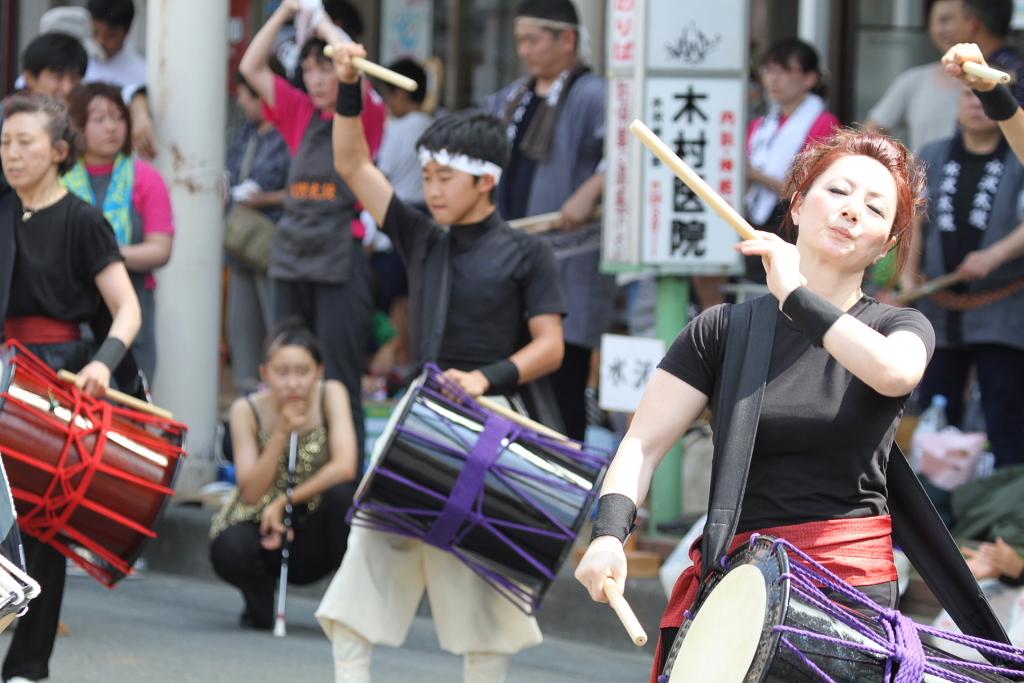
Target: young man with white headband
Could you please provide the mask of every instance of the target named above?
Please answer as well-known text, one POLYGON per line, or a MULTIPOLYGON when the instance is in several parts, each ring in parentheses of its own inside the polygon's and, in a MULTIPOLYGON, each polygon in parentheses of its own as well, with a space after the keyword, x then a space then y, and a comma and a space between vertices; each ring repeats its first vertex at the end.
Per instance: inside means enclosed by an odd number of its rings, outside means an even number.
POLYGON ((496 196, 498 209, 506 220, 560 211, 561 227, 541 237, 553 249, 567 305, 565 324, 565 358, 561 368, 550 377, 567 436, 582 440, 586 429, 585 391, 590 373, 592 352, 610 323, 614 293, 614 278, 600 273, 600 223, 591 218, 603 192, 604 176, 601 166, 603 156, 607 81, 588 67, 581 47, 586 34, 571 0, 521 0, 516 10, 514 28, 517 53, 528 74, 487 99, 483 108, 504 120, 512 153, 496 196))
MULTIPOLYGON (((423 172, 424 194, 432 219, 400 201, 383 173, 372 163, 359 116, 362 102, 358 72, 351 66, 351 58, 366 56, 361 45, 335 45, 335 70, 341 82, 333 131, 334 157, 337 171, 394 244, 408 271, 413 352, 416 363, 435 362, 470 395, 518 393, 520 387, 558 369, 563 355, 562 318, 564 308, 552 251, 538 238, 509 228, 498 214, 492 196, 509 153, 503 124, 492 116, 474 112, 455 113, 431 124, 417 144, 423 172)), ((371 647, 376 644, 399 646, 404 641, 423 592, 426 588, 441 648, 464 657, 464 682, 499 683, 506 679, 509 655, 542 641, 538 625, 451 554, 415 540, 354 525, 345 557, 316 614, 332 643, 337 683, 369 683, 371 647)))

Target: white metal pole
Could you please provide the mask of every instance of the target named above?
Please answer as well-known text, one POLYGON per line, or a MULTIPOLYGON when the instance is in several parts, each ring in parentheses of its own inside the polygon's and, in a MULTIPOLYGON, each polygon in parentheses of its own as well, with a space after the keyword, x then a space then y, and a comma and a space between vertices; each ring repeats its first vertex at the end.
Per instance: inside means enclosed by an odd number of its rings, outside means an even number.
POLYGON ((171 192, 177 230, 171 262, 158 273, 157 316, 158 369, 154 383, 154 400, 189 426, 189 454, 178 477, 178 491, 191 492, 214 478, 213 448, 218 412, 218 398, 223 171, 224 167, 229 0, 149 0, 147 8, 147 70, 148 94, 158 137, 157 165, 171 192))

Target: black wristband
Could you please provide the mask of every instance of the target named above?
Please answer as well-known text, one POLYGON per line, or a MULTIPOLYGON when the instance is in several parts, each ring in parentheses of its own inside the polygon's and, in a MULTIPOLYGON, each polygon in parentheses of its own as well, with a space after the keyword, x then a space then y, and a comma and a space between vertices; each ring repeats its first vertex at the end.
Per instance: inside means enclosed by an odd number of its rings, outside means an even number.
POLYGON ((345 117, 357 117, 362 113, 363 103, 361 80, 354 83, 347 83, 343 82, 339 83, 338 93, 335 110, 338 115, 345 117))
POLYGON ((113 371, 119 366, 127 351, 125 344, 119 338, 108 336, 101 345, 93 357, 93 360, 101 362, 113 371))
POLYGON ((782 312, 792 319, 799 329, 809 338, 813 345, 819 347, 823 346, 823 337, 830 327, 843 315, 843 311, 822 297, 801 286, 794 290, 786 299, 782 306, 782 312))
POLYGON ((637 514, 637 507, 631 499, 624 495, 616 493, 602 495, 599 500, 598 514, 591 535, 591 541, 601 536, 612 536, 624 543, 626 539, 636 528, 635 521, 637 514))
POLYGON ((990 91, 973 91, 978 98, 987 117, 994 121, 1003 121, 1012 118, 1020 107, 1010 88, 1004 84, 999 84, 990 91))
POLYGON ((489 391, 503 392, 511 390, 518 386, 519 378, 519 371, 516 365, 510 359, 504 359, 479 368, 480 372, 486 377, 490 385, 489 391))

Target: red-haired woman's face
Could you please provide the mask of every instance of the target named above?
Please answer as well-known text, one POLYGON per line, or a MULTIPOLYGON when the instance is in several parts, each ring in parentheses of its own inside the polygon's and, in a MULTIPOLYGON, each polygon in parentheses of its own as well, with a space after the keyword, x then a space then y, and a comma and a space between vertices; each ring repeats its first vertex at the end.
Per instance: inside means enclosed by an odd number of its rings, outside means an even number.
POLYGON ((849 155, 838 158, 816 178, 805 195, 794 200, 791 210, 792 219, 798 228, 797 244, 802 253, 815 260, 836 263, 843 271, 851 272, 865 269, 892 247, 894 241, 890 236, 898 204, 896 181, 888 170, 875 159, 860 155, 849 155))

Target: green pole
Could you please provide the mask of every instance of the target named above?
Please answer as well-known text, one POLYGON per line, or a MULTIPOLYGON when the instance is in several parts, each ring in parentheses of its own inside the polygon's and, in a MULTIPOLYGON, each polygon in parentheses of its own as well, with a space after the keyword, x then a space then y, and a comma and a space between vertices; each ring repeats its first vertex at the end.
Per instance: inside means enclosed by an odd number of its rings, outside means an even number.
MULTIPOLYGON (((654 475, 650 495, 650 534, 658 535, 657 527, 660 523, 678 519, 681 515, 682 460, 683 450, 681 443, 677 443, 664 458, 654 475)), ((664 341, 667 349, 675 339, 688 321, 688 309, 690 300, 689 277, 675 275, 658 276, 656 299, 656 329, 658 338, 664 341)))

